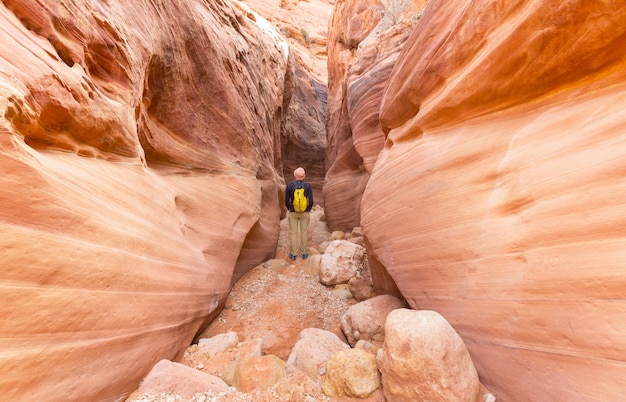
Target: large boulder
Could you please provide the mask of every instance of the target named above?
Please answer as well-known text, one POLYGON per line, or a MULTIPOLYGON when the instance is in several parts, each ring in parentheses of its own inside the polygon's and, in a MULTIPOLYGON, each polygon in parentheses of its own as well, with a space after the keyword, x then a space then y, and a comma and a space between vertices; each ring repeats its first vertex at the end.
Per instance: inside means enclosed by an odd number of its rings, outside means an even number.
POLYGON ((223 377, 225 382, 242 392, 251 392, 255 390, 263 390, 276 385, 280 382, 285 380, 285 362, 275 355, 265 355, 261 356, 250 356, 241 358, 233 362, 226 371, 223 377))
POLYGON ((369 353, 363 349, 344 349, 333 354, 326 364, 326 374, 323 380, 322 387, 325 394, 332 397, 367 398, 380 387, 380 375, 378 371, 376 359, 375 355, 369 353))
POLYGON ((320 260, 319 273, 320 282, 326 285, 333 285, 343 283, 347 283, 352 277, 356 276, 358 271, 361 267, 365 253, 365 248, 354 243, 344 240, 335 240, 330 242, 320 260))
POLYGON ((396 309, 389 314, 385 324, 387 333, 380 357, 380 369, 382 377, 383 392, 388 402, 432 401, 451 402, 478 402, 482 399, 480 384, 477 373, 466 347, 457 333, 441 315, 433 311, 420 311, 405 309, 396 309))
POLYGON ((341 328, 350 345, 354 347, 359 340, 370 341, 378 346, 383 344, 385 333, 385 322, 388 314, 395 309, 406 307, 405 302, 391 295, 380 295, 351 306, 344 314, 341 319, 341 328))
POLYGON ((337 351, 351 348, 337 336, 331 332, 316 328, 307 328, 301 332, 287 360, 285 369, 288 375, 299 370, 306 374, 310 378, 321 385, 323 377, 326 372, 326 364, 328 360, 337 351))
POLYGON ((173 393, 187 399, 191 399, 195 394, 207 392, 225 392, 229 390, 227 383, 219 377, 205 373, 185 365, 167 360, 160 360, 152 369, 144 379, 136 391, 133 395, 149 395, 173 393))

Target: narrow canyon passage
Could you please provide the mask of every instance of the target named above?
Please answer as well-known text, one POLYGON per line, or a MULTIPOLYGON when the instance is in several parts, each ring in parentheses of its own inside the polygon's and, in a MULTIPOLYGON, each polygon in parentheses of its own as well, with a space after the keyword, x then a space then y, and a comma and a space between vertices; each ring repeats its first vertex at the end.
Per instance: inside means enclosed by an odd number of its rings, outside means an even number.
MULTIPOLYGON (((289 250, 289 236, 287 219, 283 219, 275 259, 269 260, 254 268, 235 283, 222 312, 198 338, 198 342, 189 346, 179 362, 193 369, 223 377, 239 351, 246 348, 245 344, 261 338, 261 355, 274 355, 286 363, 301 332, 309 328, 317 328, 334 334, 343 342, 348 343, 341 329, 341 316, 357 301, 352 298, 347 284, 328 286, 321 284, 312 259, 291 261, 287 257, 289 250), (239 343, 227 352, 207 357, 206 349, 198 346, 208 339, 216 339, 235 334, 239 343)), ((127 402, 165 402, 184 401, 247 402, 306 401, 382 402, 382 390, 367 398, 327 397, 318 390, 308 389, 303 385, 291 385, 307 389, 309 394, 298 397, 297 390, 286 390, 280 386, 262 387, 246 392, 238 391, 233 387, 227 392, 204 392, 192 396, 180 394, 180 387, 175 383, 190 380, 166 374, 159 381, 159 392, 142 383, 128 398, 127 402)), ((342 236, 341 232, 331 233, 324 221, 324 210, 318 205, 312 210, 309 237, 311 255, 318 254, 321 246, 335 236, 342 236)), ((361 273, 367 274, 365 266, 361 273)), ((148 377, 144 382, 153 381, 148 377)))
MULTIPOLYGON (((221 313, 199 337, 210 336, 234 330, 244 339, 264 337, 264 353, 276 355, 286 360, 297 337, 303 329, 312 327, 327 330, 344 339, 340 326, 341 317, 348 307, 356 302, 347 296, 347 286, 337 286, 337 290, 321 284, 311 259, 290 261, 287 256, 289 252, 289 235, 287 219, 283 219, 275 260, 268 261, 255 268, 236 282, 221 313)), ((309 246, 312 255, 318 253, 321 242, 327 242, 331 234, 324 222, 319 220, 324 216, 324 210, 320 208, 311 212, 311 223, 309 233, 309 246)))
MULTIPOLYGON (((427 393, 430 388, 438 397, 423 400, 453 400, 494 402, 496 397, 481 385, 462 341, 447 322, 442 328, 435 325, 437 313, 412 311, 406 308, 406 302, 389 295, 366 294, 357 283, 372 283, 366 257, 353 266, 356 270, 350 280, 332 285, 325 285, 325 270, 317 257, 326 258, 337 244, 354 247, 363 241, 359 227, 348 233, 329 231, 324 221, 324 210, 318 206, 313 209, 309 235, 311 257, 289 261, 288 219, 281 220, 281 233, 275 258, 266 261, 254 268, 235 283, 222 311, 177 362, 161 360, 142 381, 126 402, 316 402, 385 402, 386 381, 395 377, 384 363, 415 356, 409 365, 405 362, 399 365, 415 370, 411 376, 400 374, 403 389, 427 393), (401 326, 387 325, 385 316, 392 317, 392 311, 401 314, 401 326), (428 318, 425 326, 412 326, 417 315, 428 318), (385 345, 401 344, 400 356, 385 345), (468 386, 466 367, 474 375, 473 386, 468 386), (221 389, 207 382, 209 378, 221 383, 221 389), (344 359, 346 354, 360 357, 356 360, 344 359), (467 360, 459 359, 459 351, 465 354, 467 360), (450 344, 450 339, 458 339, 459 345, 450 344), (458 399, 449 399, 450 395, 462 396, 458 399), (387 338, 384 327, 393 335, 387 338), (342 374, 337 376, 336 366, 342 374)), ((409 394, 398 400, 417 400, 409 394)))
POLYGON ((198 337, 239 331, 243 340, 260 335, 266 351, 283 360, 301 328, 314 325, 341 336, 337 321, 346 304, 344 289, 329 289, 309 280, 308 261, 286 259, 283 197, 286 182, 297 166, 305 167, 328 224, 309 245, 318 247, 332 231, 360 227, 376 292, 406 300, 412 313, 437 312, 463 340, 483 384, 502 401, 621 400, 626 389, 626 226, 625 188, 626 122, 626 7, 623 1, 504 1, 248 0, 242 3, 205 0, 13 0, 0 2, 0 115, 0 283, 1 312, 0 394, 7 401, 123 401, 159 361, 178 362, 198 337))

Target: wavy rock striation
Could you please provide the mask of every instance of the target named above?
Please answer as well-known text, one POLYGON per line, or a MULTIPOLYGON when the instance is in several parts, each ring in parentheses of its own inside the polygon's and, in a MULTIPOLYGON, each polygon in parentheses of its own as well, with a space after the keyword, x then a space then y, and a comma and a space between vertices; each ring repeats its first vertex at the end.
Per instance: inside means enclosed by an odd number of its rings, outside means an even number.
MULTIPOLYGON (((380 291, 400 292, 412 307, 437 311, 445 317, 464 339, 483 383, 501 400, 619 400, 626 386, 625 298, 626 207, 621 197, 626 187, 624 176, 626 83, 626 10, 621 2, 531 1, 433 1, 429 3, 402 50, 379 103, 372 101, 371 116, 379 109, 382 130, 387 136, 383 149, 376 160, 362 200, 361 211, 371 268, 380 291)), ((340 127, 358 127, 353 122, 340 127)))
POLYGON ((349 230, 360 225, 360 204, 362 195, 378 155, 383 147, 385 136, 380 126, 379 117, 380 103, 392 69, 412 27, 418 19, 427 1, 423 0, 408 1, 348 0, 337 3, 329 23, 328 56, 329 73, 327 125, 326 176, 323 189, 326 215, 331 230, 349 230))
POLYGON ((288 126, 286 108, 298 107, 291 102, 297 81, 293 79, 295 66, 286 44, 265 21, 241 6, 217 1, 184 0, 173 2, 142 0, 107 2, 93 0, 55 1, 6 0, 0 6, 0 30, 5 40, 0 50, 0 250, 1 345, 0 366, 4 368, 0 386, 4 400, 117 400, 133 390, 154 364, 161 359, 176 359, 217 313, 234 281, 252 267, 274 255, 279 234, 280 194, 284 187, 281 133, 288 126))

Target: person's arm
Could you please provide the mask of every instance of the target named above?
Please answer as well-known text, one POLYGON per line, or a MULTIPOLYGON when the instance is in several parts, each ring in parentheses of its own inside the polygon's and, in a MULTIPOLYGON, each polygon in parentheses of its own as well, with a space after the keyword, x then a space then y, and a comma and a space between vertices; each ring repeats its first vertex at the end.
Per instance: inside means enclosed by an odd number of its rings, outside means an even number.
POLYGON ((291 210, 290 206, 293 204, 293 198, 292 200, 293 194, 293 189, 290 188, 290 184, 292 183, 290 183, 286 186, 285 195, 285 205, 288 211, 292 211, 291 210))
POLYGON ((308 200, 308 206, 307 211, 310 211, 314 203, 312 187, 307 181, 307 184, 305 194, 308 200))

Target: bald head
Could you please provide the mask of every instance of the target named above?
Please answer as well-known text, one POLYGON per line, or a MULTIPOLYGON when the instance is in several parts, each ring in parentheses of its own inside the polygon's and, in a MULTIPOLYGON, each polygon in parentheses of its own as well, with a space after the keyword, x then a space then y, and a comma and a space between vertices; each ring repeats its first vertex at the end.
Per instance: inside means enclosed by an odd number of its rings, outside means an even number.
POLYGON ((302 167, 298 167, 294 172, 294 177, 298 180, 303 180, 305 177, 305 171, 302 167))

